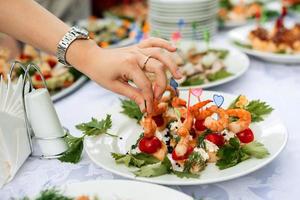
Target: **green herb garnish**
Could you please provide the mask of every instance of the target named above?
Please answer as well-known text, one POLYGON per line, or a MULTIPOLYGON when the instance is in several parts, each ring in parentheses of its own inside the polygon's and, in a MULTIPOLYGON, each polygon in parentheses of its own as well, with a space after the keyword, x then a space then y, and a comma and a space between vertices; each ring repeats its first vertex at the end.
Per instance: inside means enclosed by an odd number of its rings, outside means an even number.
POLYGON ((217 155, 219 159, 216 164, 221 170, 224 169, 234 166, 241 162, 250 158, 250 157, 254 157, 260 159, 265 157, 269 155, 269 154, 268 150, 264 147, 264 145, 258 142, 254 141, 245 145, 241 146, 239 140, 236 138, 231 138, 228 144, 226 144, 218 150, 217 155))
POLYGON ((244 44, 240 42, 236 41, 234 41, 234 44, 239 47, 248 49, 252 49, 253 48, 252 45, 248 44, 244 44))
POLYGON ((117 136, 107 133, 108 129, 110 129, 112 125, 111 116, 106 114, 106 118, 101 120, 100 121, 94 118, 89 122, 76 125, 76 128, 81 131, 82 131, 83 135, 84 136, 78 137, 76 137, 69 135, 66 137, 66 141, 69 147, 67 151, 63 154, 63 156, 59 158, 60 161, 73 163, 77 163, 80 161, 82 153, 83 147, 83 141, 85 136, 97 136, 102 134, 106 134, 110 136, 117 137, 117 136))
POLYGON ((199 77, 190 77, 186 79, 181 85, 182 86, 192 86, 204 84, 204 79, 203 79, 199 77))
POLYGON ((213 74, 208 74, 207 76, 208 80, 212 82, 215 81, 226 78, 233 75, 231 74, 233 73, 231 73, 224 69, 222 69, 217 72, 213 74))
POLYGON ((153 164, 143 166, 138 170, 133 173, 137 176, 146 177, 153 177, 160 176, 166 174, 168 174, 172 172, 172 166, 170 161, 167 156, 166 156, 164 160, 161 162, 160 162, 153 164))
POLYGON ((249 159, 250 157, 249 155, 242 151, 239 140, 236 138, 231 138, 228 144, 226 144, 218 150, 217 155, 219 158, 219 159, 216 164, 221 170, 224 169, 232 167, 245 160, 249 159))
MULTIPOLYGON (((252 122, 259 122, 264 120, 264 116, 271 113, 274 109, 269 105, 265 102, 258 100, 252 100, 254 101, 250 101, 248 105, 243 108, 251 113, 252 122)), ((235 105, 238 100, 239 99, 241 95, 239 95, 231 104, 229 107, 230 108, 237 108, 235 105)))
POLYGON ((140 110, 139 106, 133 101, 131 100, 121 99, 121 104, 123 105, 121 105, 123 109, 121 112, 122 113, 126 115, 130 118, 137 119, 135 120, 139 121, 142 119, 143 115, 143 114, 140 110))
POLYGON ((160 162, 160 161, 151 155, 142 153, 134 154, 123 154, 111 153, 112 156, 118 164, 123 163, 128 167, 141 167, 145 165, 154 164, 160 162))
MULTIPOLYGON (((47 189, 40 192, 40 194, 34 199, 37 200, 74 200, 74 198, 71 198, 66 196, 62 194, 62 192, 54 188, 50 188, 52 189, 47 189)), ((26 197, 22 198, 22 200, 30 200, 30 198, 29 197, 26 197)))
POLYGON ((197 152, 193 152, 188 158, 185 162, 184 167, 184 172, 188 173, 189 172, 190 174, 193 167, 197 167, 199 171, 201 171, 205 168, 206 164, 201 155, 197 152))
POLYGON ((260 159, 265 157, 269 155, 269 153, 267 149, 266 149, 262 143, 255 141, 252 142, 247 144, 246 143, 243 147, 242 145, 242 150, 249 155, 254 156, 252 157, 258 158, 260 159))

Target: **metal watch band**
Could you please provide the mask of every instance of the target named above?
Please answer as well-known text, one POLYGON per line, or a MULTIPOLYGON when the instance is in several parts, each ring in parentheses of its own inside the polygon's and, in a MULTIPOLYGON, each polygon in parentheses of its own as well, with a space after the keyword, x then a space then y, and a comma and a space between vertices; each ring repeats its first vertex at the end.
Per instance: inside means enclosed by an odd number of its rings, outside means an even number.
POLYGON ((63 37, 60 41, 57 46, 57 52, 56 54, 59 62, 65 65, 70 65, 66 60, 66 54, 69 47, 72 43, 73 42, 78 39, 89 39, 88 32, 87 30, 80 28, 76 26, 73 26, 63 37))

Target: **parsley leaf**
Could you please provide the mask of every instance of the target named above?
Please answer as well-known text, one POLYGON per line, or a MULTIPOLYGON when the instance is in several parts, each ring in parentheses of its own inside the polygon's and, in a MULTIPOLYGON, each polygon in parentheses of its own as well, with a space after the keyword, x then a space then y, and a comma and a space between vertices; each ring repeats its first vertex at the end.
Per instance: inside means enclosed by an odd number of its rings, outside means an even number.
POLYGON ((107 115, 105 119, 103 119, 100 121, 94 118, 89 122, 76 125, 76 128, 82 131, 83 132, 83 136, 78 138, 73 136, 69 135, 65 138, 68 145, 68 150, 58 159, 63 162, 78 163, 80 160, 82 154, 83 146, 83 141, 85 136, 97 136, 101 134, 106 134, 110 136, 116 137, 117 136, 107 133, 108 129, 110 129, 112 125, 111 116, 107 115))
POLYGON ((247 105, 245 109, 251 113, 252 121, 252 122, 256 122, 263 121, 263 116, 271 113, 274 109, 271 107, 265 102, 263 102, 259 100, 256 100, 252 101, 247 105))
POLYGON ((241 162, 250 158, 250 156, 243 151, 242 151, 239 140, 236 138, 231 138, 228 144, 226 144, 218 150, 217 155, 219 158, 219 159, 216 164, 221 170, 224 169, 232 167, 236 165, 241 162))
POLYGON ((170 173, 172 170, 172 166, 170 161, 167 156, 162 162, 160 162, 153 164, 143 166, 138 170, 133 173, 137 176, 146 177, 154 177, 159 176, 170 173))
POLYGON ((102 134, 106 134, 107 130, 111 128, 112 124, 111 117, 111 115, 107 115, 105 119, 103 119, 100 121, 94 118, 92 118, 90 122, 86 123, 84 123, 76 125, 76 128, 81 131, 82 131, 84 135, 92 136, 96 136, 102 134))
POLYGON ((213 74, 209 74, 207 75, 207 79, 212 82, 213 81, 215 81, 226 78, 233 75, 231 74, 233 73, 231 73, 224 69, 222 69, 217 72, 213 74))
POLYGON ((269 153, 267 149, 266 149, 262 143, 255 141, 252 142, 247 144, 242 147, 243 152, 245 152, 247 154, 259 159, 263 158, 269 155, 269 153))
MULTIPOLYGON (((249 104, 243 108, 251 113, 252 122, 259 122, 264 120, 264 116, 271 113, 274 109, 269 105, 265 102, 258 100, 252 100, 254 101, 250 101, 249 104)), ((237 108, 235 105, 236 103, 239 99, 241 95, 240 95, 230 104, 229 108, 231 109, 237 108)))
POLYGON ((70 135, 67 135, 67 137, 65 139, 68 145, 68 150, 58 159, 63 162, 77 163, 80 161, 83 148, 83 139, 84 137, 77 138, 70 135))
POLYGON ((121 112, 122 113, 126 115, 130 118, 137 119, 135 120, 139 121, 142 119, 143 115, 143 114, 140 110, 139 106, 133 101, 132 100, 120 99, 122 105, 121 105, 123 109, 121 112))

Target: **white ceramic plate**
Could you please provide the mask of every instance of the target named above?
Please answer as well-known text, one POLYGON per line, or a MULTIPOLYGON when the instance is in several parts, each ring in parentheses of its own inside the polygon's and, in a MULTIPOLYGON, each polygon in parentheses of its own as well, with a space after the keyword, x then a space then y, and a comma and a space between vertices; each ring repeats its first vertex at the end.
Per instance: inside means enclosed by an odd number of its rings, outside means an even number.
POLYGON ((94 197, 97 196, 101 200, 164 200, 168 199, 177 200, 193 200, 193 198, 189 196, 177 191, 163 186, 133 181, 123 180, 102 180, 100 181, 93 181, 78 183, 70 184, 65 187, 66 195, 74 197, 82 195, 86 195, 90 197, 94 197))
MULTIPOLYGON (((131 45, 135 43, 135 42, 134 38, 127 38, 122 40, 121 40, 115 44, 109 46, 108 48, 112 48, 123 47, 131 45)), ((115 19, 111 18, 113 19, 108 18, 106 19, 97 19, 97 23, 100 24, 106 25, 107 24, 111 24, 109 23, 114 22, 118 24, 119 23, 121 23, 121 20, 115 19)), ((88 21, 89 20, 86 19, 78 21, 78 26, 86 28, 88 25, 88 21)))
POLYGON ((86 76, 82 76, 77 80, 70 86, 52 95, 51 96, 52 101, 54 101, 54 102, 59 100, 66 96, 71 94, 80 88, 88 79, 86 76))
MULTIPOLYGON (((255 56, 263 60, 269 61, 272 62, 288 64, 293 64, 300 63, 300 54, 280 54, 265 52, 257 50, 246 48, 236 45, 235 45, 237 48, 246 53, 250 55, 255 56)), ((251 43, 248 39, 248 35, 251 30, 255 29, 255 24, 241 27, 231 30, 228 34, 229 37, 232 42, 239 42, 239 43, 248 45, 251 43)), ((269 23, 264 26, 268 29, 270 29, 273 27, 273 23, 269 23)), ((287 27, 293 26, 294 24, 293 22, 289 21, 285 23, 287 27)))
MULTIPOLYGON (((214 164, 208 164, 207 168, 202 172, 200 177, 195 179, 179 178, 174 175, 165 175, 151 178, 137 177, 131 172, 137 169, 127 167, 121 164, 116 164, 114 160, 111 156, 111 152, 125 153, 130 149, 131 145, 135 143, 142 131, 142 129, 135 120, 130 119, 126 116, 120 113, 121 110, 119 102, 118 104, 112 105, 109 114, 112 114, 113 128, 109 131, 112 133, 117 134, 123 138, 122 140, 103 135, 98 137, 88 138, 85 139, 84 144, 85 150, 91 159, 96 165, 121 176, 137 180, 155 183, 167 185, 190 185, 214 183, 237 178, 238 177, 246 175, 259 169, 266 165, 276 158, 283 149, 286 144, 288 135, 286 128, 275 112, 266 117, 263 122, 251 124, 251 127, 254 132, 256 140, 263 143, 270 153, 270 155, 263 159, 257 159, 253 158, 243 162, 234 167, 223 170, 219 170, 214 164)), ((223 95, 225 99, 224 103, 224 107, 226 107, 237 97, 232 95, 224 93, 208 91, 204 91, 200 99, 212 99, 214 94, 218 94, 223 95)), ((189 92, 183 91, 180 95, 182 98, 187 99, 189 92)), ((196 103, 196 99, 192 98, 192 103, 196 103)))
MULTIPOLYGON (((248 70, 250 63, 248 56, 247 56, 243 53, 233 48, 228 46, 224 46, 223 44, 216 44, 212 43, 209 48, 218 49, 224 49, 229 50, 229 54, 225 60, 224 61, 226 67, 228 72, 231 72, 233 75, 223 79, 212 82, 206 83, 201 85, 191 86, 179 87, 179 89, 184 90, 186 90, 190 88, 198 88, 196 87, 207 88, 214 87, 229 82, 238 78, 242 75, 248 70)), ((199 51, 203 51, 206 49, 206 45, 203 43, 198 43, 187 41, 182 41, 181 43, 180 41, 178 48, 185 52, 192 47, 196 47, 199 51)))

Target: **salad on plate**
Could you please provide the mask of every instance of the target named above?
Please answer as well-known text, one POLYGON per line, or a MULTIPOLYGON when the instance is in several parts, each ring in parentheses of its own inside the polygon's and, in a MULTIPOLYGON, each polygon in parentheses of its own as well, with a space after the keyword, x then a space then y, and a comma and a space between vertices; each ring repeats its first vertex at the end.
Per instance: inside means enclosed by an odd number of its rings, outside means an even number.
POLYGON ((179 177, 196 178, 204 171, 209 163, 215 165, 221 170, 233 167, 243 161, 254 158, 261 159, 269 155, 268 151, 263 144, 256 140, 255 134, 250 127, 251 123, 263 121, 265 116, 271 113, 273 109, 264 102, 259 100, 249 101, 246 96, 240 95, 233 101, 229 107, 221 107, 224 100, 223 96, 215 94, 212 99, 202 99, 198 98, 198 102, 194 105, 190 104, 190 98, 197 93, 201 93, 201 90, 189 90, 189 100, 182 99, 178 97, 178 91, 171 87, 168 87, 167 91, 161 100, 154 103, 154 111, 150 114, 142 114, 135 103, 129 100, 122 100, 123 113, 129 117, 135 119, 143 127, 143 131, 140 135, 139 139, 133 144, 128 152, 124 154, 117 152, 112 152, 111 155, 117 164, 126 166, 135 169, 133 172, 136 176, 145 177, 151 177, 160 176, 166 174, 173 174, 179 177))
POLYGON ((219 80, 232 76, 233 74, 227 70, 227 67, 224 61, 227 57, 229 53, 229 50, 221 49, 215 49, 211 48, 206 50, 199 50, 195 47, 190 47, 187 52, 183 52, 178 54, 174 54, 174 59, 184 77, 179 81, 180 86, 190 86, 201 85, 219 80))
MULTIPOLYGON (((20 62, 26 66, 30 63, 34 63, 40 68, 41 72, 44 77, 49 91, 52 96, 74 85, 75 83, 84 77, 84 81, 80 80, 80 82, 84 82, 87 78, 74 68, 65 66, 61 64, 57 61, 56 57, 40 51, 29 45, 25 45, 22 52, 19 56, 14 59, 20 62)), ((0 53, 0 75, 6 77, 9 72, 10 68, 9 51, 2 50, 0 53)), ((33 68, 29 73, 32 80, 33 86, 35 88, 39 88, 44 87, 42 79, 38 73, 33 68)), ((13 80, 20 75, 24 73, 22 69, 16 66, 12 74, 13 80)))
POLYGON ((220 8, 218 12, 218 19, 220 23, 221 26, 229 27, 232 26, 237 26, 246 24, 249 20, 252 20, 256 18, 258 14, 263 16, 267 18, 275 17, 279 15, 279 13, 275 10, 267 7, 267 2, 263 1, 255 0, 248 0, 244 1, 236 0, 220 0, 219 4, 220 8))
POLYGON ((84 27, 89 31, 89 35, 91 39, 95 40, 100 47, 104 48, 109 47, 113 45, 117 45, 126 40, 128 42, 134 42, 129 39, 132 28, 132 22, 126 19, 112 19, 114 18, 99 19, 93 16, 92 16, 86 20, 82 21, 79 22, 79 25, 84 27))

